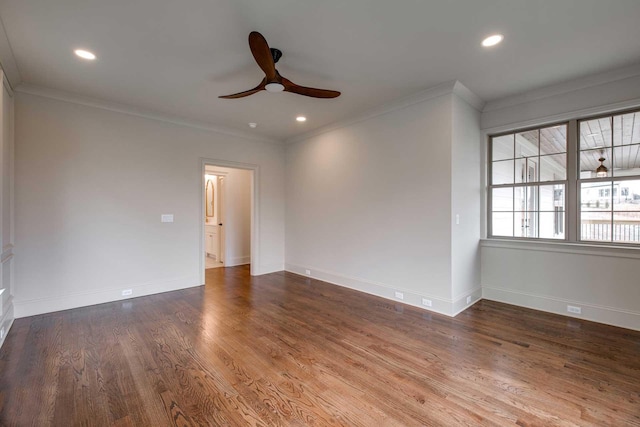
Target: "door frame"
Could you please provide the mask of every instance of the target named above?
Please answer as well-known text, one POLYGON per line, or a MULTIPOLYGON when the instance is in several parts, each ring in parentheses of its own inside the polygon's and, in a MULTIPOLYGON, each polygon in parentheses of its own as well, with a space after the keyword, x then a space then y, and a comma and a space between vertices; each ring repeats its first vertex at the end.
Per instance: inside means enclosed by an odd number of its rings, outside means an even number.
POLYGON ((250 227, 251 237, 251 244, 250 254, 251 258, 250 273, 253 276, 258 275, 258 269, 260 256, 259 235, 259 197, 260 193, 259 178, 259 166, 254 164, 245 163, 209 158, 200 158, 199 170, 200 192, 200 204, 198 213, 199 223, 199 239, 200 244, 199 253, 199 273, 201 285, 205 283, 205 223, 204 218, 206 217, 205 204, 205 175, 207 166, 214 167, 223 167, 247 170, 252 172, 251 188, 251 223, 250 227))
MULTIPOLYGON (((211 165, 205 165, 205 175, 208 174, 216 176, 215 196, 216 200, 216 205, 218 208, 218 214, 216 217, 216 226, 221 223, 226 216, 227 211, 226 202, 226 185, 224 185, 221 190, 220 183, 220 179, 226 179, 229 173, 211 169, 207 172, 206 167, 209 166, 213 168, 211 165), (220 199, 221 194, 224 202, 221 209, 220 199)), ((226 232, 224 232, 224 224, 222 228, 218 228, 218 254, 224 258, 223 263, 223 267, 226 266, 226 256, 225 252, 226 246, 226 232)), ((206 240, 205 242, 205 257, 206 255, 206 240)), ((205 181, 205 191, 206 189, 206 179, 205 181)), ((205 228, 206 230, 206 223, 205 228)))

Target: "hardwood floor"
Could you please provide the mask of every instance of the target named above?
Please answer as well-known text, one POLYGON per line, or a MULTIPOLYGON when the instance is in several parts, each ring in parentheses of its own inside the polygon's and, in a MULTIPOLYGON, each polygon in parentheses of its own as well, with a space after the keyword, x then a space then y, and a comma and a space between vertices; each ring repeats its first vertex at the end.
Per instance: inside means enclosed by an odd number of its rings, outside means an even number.
POLYGON ((483 300, 454 319, 285 272, 250 278, 248 266, 207 270, 207 286, 16 320, 0 353, 0 422, 4 425, 29 426, 90 426, 311 425, 388 426, 441 425, 555 425, 640 426, 640 333, 483 300))

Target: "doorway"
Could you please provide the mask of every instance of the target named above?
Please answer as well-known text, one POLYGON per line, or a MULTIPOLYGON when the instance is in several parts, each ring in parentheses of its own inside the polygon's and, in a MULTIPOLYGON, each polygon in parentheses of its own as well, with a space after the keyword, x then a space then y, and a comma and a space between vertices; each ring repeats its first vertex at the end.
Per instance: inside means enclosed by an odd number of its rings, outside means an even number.
POLYGON ((202 159, 202 194, 201 249, 200 253, 201 279, 203 284, 206 270, 250 264, 251 274, 254 274, 254 264, 256 260, 256 202, 257 195, 256 188, 257 166, 202 159))
POLYGON ((219 170, 208 166, 205 173, 205 262, 205 269, 217 268, 225 266, 225 232, 224 225, 225 209, 224 198, 225 182, 228 172, 219 170))

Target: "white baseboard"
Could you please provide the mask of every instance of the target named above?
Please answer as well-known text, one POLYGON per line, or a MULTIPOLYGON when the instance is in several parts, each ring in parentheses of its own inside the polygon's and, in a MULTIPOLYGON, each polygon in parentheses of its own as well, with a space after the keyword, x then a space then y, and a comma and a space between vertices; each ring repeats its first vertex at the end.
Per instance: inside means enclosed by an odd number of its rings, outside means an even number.
POLYGON ((559 298, 488 286, 482 286, 482 297, 485 299, 557 314, 635 330, 640 330, 640 312, 621 309, 559 298), (580 315, 567 312, 567 305, 571 305, 581 307, 582 311, 580 315))
POLYGON ((230 258, 226 259, 224 263, 225 267, 231 267, 249 264, 251 263, 251 257, 249 256, 243 256, 245 257, 240 257, 230 258))
POLYGON ((200 286, 199 277, 194 276, 169 280, 122 286, 117 288, 106 289, 83 293, 60 295, 53 297, 35 299, 19 301, 14 301, 15 318, 18 318, 99 304, 182 289, 191 287, 200 286), (122 296, 122 289, 132 289, 132 294, 128 296, 122 296))
POLYGON ((453 317, 472 305, 481 298, 481 288, 479 287, 460 296, 455 301, 453 300, 416 292, 398 287, 393 287, 386 284, 373 282, 359 278, 345 276, 337 273, 319 269, 312 267, 307 267, 289 263, 285 263, 285 270, 296 274, 321 280, 336 285, 384 298, 395 302, 399 302, 426 310, 442 314, 453 317), (432 307, 423 306, 422 302, 423 297, 432 301, 432 307), (403 293, 402 301, 395 297, 395 291, 399 291, 403 293), (468 305, 465 298, 470 295, 471 301, 468 305), (305 270, 310 270, 313 274, 309 277, 305 270))
POLYGON ((275 263, 273 264, 264 264, 259 266, 258 271, 253 275, 261 275, 266 274, 283 271, 284 269, 284 264, 280 263, 275 263))
POLYGON ((452 316, 454 317, 462 312, 482 299, 482 289, 479 285, 477 287, 460 295, 460 296, 454 299, 452 303, 452 316), (470 301, 471 302, 467 303, 467 297, 470 297, 470 301))
POLYGON ((3 310, 2 315, 0 319, 0 329, 4 330, 0 340, 0 348, 1 348, 7 336, 15 318, 14 313, 14 307, 13 298, 10 296, 3 310))

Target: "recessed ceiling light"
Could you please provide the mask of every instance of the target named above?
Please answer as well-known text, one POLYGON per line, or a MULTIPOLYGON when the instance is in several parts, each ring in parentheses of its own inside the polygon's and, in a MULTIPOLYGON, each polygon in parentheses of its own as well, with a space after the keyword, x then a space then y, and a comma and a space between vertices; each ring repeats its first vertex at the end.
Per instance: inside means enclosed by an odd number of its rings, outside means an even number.
POLYGON ((252 122, 248 124, 250 126, 248 127, 255 128, 257 127, 257 123, 252 122))
POLYGON ((496 45, 503 41, 504 37, 503 35, 499 34, 489 36, 482 41, 482 46, 487 47, 495 46, 496 45))
POLYGON ((93 53, 89 51, 81 49, 77 49, 73 52, 79 57, 88 60, 95 60, 97 56, 93 53))
POLYGON ((308 119, 304 116, 300 116, 296 117, 296 119, 298 122, 304 122, 308 119))

